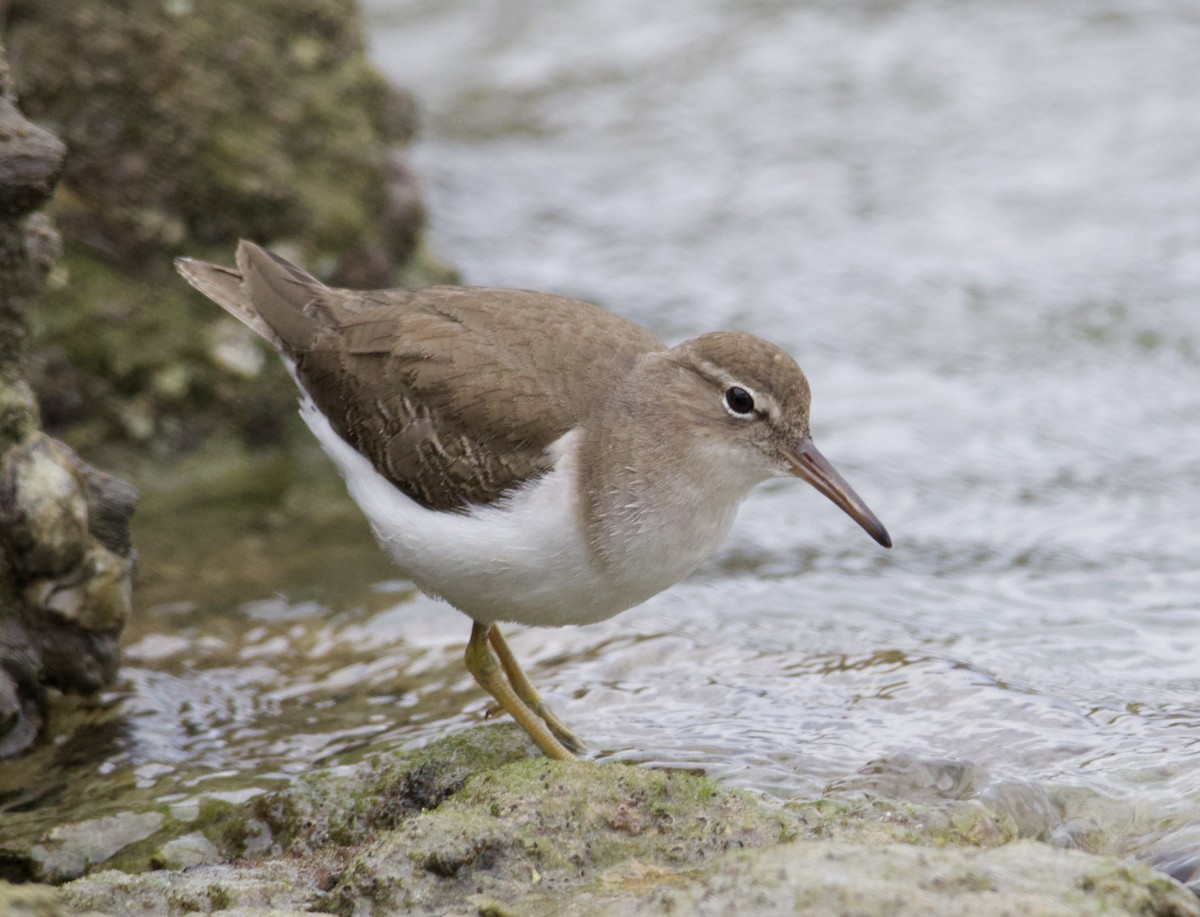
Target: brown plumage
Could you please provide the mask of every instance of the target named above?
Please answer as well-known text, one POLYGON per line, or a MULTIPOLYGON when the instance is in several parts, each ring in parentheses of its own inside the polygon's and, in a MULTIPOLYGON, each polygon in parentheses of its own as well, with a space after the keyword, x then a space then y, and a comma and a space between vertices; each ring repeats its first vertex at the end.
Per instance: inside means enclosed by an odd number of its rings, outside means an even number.
POLYGON ((291 358, 306 390, 340 435, 373 463, 374 467, 405 494, 430 509, 451 510, 493 502, 524 481, 550 469, 546 448, 592 411, 599 395, 575 362, 562 360, 563 353, 580 348, 580 326, 590 329, 586 349, 620 373, 644 353, 666 348, 650 331, 594 305, 554 295, 524 291, 463 287, 359 292, 329 288, 299 268, 251 243, 241 244, 237 270, 181 258, 180 271, 191 282, 291 358), (498 336, 510 346, 496 347, 498 336))

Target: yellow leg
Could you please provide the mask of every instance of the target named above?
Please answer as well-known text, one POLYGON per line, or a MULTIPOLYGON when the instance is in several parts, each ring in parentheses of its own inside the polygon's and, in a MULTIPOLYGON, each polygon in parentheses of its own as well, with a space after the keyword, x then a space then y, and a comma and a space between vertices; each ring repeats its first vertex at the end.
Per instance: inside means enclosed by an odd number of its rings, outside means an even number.
POLYGON ((526 731, 547 757, 559 760, 574 760, 574 756, 561 744, 541 717, 533 712, 519 696, 505 678, 489 644, 489 631, 493 628, 473 622, 472 633, 466 649, 465 658, 466 666, 481 687, 495 698, 501 707, 526 731))
POLYGON ((537 689, 520 666, 499 629, 494 625, 490 628, 489 639, 509 682, 516 693, 529 709, 543 720, 558 740, 572 752, 581 753, 586 749, 586 745, 566 727, 548 707, 537 689))

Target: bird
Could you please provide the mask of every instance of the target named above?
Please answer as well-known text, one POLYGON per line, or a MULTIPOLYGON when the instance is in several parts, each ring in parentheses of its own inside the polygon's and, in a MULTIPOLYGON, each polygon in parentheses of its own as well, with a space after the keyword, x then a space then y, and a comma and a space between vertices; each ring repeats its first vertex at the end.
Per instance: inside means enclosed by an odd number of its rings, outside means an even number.
POLYGON ((550 293, 468 286, 362 291, 333 288, 270 250, 242 240, 232 268, 190 258, 175 260, 181 277, 276 349, 299 389, 300 415, 338 470, 382 547, 419 589, 463 612, 473 622, 464 657, 468 671, 550 759, 570 760, 587 747, 554 713, 516 660, 499 625, 561 626, 594 623, 634 607, 686 577, 721 545, 743 500, 756 485, 773 477, 798 476, 835 503, 883 547, 892 547, 886 528, 813 443, 810 428, 811 387, 796 361, 778 345, 739 330, 710 332, 669 348, 646 328, 597 305, 550 293))

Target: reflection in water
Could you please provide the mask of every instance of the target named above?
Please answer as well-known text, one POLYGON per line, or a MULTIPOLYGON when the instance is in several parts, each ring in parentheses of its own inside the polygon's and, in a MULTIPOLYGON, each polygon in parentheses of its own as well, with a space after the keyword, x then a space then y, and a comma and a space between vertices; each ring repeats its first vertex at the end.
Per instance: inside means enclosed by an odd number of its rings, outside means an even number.
MULTIPOLYGON (((602 757, 692 767, 784 797, 837 788, 902 795, 965 792, 1003 806, 1048 839, 1186 864, 1200 845, 1200 655, 1200 529, 1191 522, 1200 485, 1200 221, 1197 23, 1169 4, 932 4, 504 4, 491 13, 475 4, 368 0, 376 58, 426 103, 426 134, 415 156, 436 216, 437 246, 475 282, 555 290, 600 301, 674 339, 732 326, 778 340, 797 355, 814 384, 814 422, 821 446, 889 525, 897 547, 885 554, 803 485, 771 484, 752 495, 725 549, 688 582, 615 620, 582 629, 515 632, 511 642, 555 707, 602 757)), ((5 828, 34 832, 39 811, 119 794, 176 798, 271 785, 306 768, 437 735, 478 720, 485 704, 459 663, 468 622, 398 582, 322 464, 264 508, 191 505, 186 539, 174 513, 143 512, 141 611, 119 693, 59 717, 58 739, 0 768, 5 828)))

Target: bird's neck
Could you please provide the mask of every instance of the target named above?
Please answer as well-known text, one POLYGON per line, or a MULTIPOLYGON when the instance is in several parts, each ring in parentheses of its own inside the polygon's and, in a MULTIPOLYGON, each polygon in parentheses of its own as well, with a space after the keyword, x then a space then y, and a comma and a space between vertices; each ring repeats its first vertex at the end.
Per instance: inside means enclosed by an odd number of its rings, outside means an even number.
POLYGON ((646 395, 647 389, 636 384, 617 394, 593 424, 586 429, 580 443, 583 459, 579 471, 584 499, 581 505, 584 526, 596 560, 610 571, 641 570, 644 576, 675 583, 716 550, 727 533, 742 501, 763 476, 731 465, 709 439, 694 432, 686 417, 676 416, 646 395))

